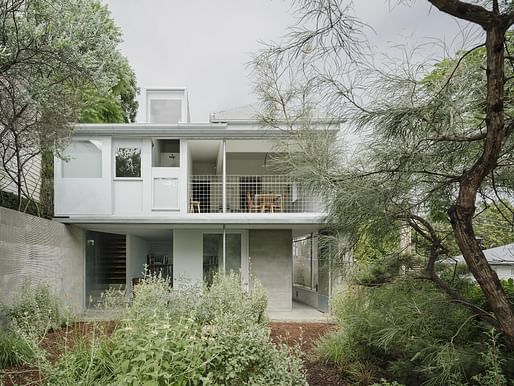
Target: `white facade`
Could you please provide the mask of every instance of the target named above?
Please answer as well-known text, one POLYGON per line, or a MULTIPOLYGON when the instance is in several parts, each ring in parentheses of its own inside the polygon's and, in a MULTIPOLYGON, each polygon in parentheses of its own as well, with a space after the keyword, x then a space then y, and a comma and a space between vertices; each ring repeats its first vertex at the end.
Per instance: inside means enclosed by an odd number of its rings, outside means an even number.
MULTIPOLYGON (((259 278, 268 290, 270 309, 290 310, 292 302, 292 235, 318 231, 322 226, 323 206, 319 198, 308 195, 293 179, 271 167, 276 141, 285 139, 287 134, 283 130, 264 129, 254 120, 231 119, 226 115, 213 116, 210 123, 190 124, 186 91, 179 89, 152 89, 148 94, 146 109, 147 120, 159 123, 104 125, 78 125, 64 159, 55 159, 55 216, 63 223, 75 224, 89 231, 89 245, 102 244, 102 237, 92 233, 127 235, 124 272, 126 288, 130 288, 133 279, 141 276, 145 264, 155 258, 164 259, 162 266, 171 275, 176 286, 183 278, 195 281, 205 280, 211 268, 241 270, 243 285, 248 286, 252 275, 259 278), (162 119, 174 120, 163 124, 162 119), (174 110, 167 116, 167 108, 174 110)), ((85 279, 89 286, 110 284, 108 275, 105 269, 115 275, 115 264, 91 254, 85 261, 93 265, 99 280, 85 279)), ((106 241, 102 248, 109 248, 106 241)))

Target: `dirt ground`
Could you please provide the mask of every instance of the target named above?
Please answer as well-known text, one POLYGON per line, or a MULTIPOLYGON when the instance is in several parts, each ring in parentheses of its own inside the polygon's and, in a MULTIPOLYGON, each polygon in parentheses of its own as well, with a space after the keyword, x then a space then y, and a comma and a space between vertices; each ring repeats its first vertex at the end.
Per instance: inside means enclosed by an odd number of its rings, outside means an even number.
POLYGON ((281 341, 290 345, 300 343, 304 356, 304 364, 307 374, 308 382, 310 386, 347 386, 348 384, 343 381, 340 370, 333 366, 317 360, 313 357, 312 352, 317 340, 328 332, 337 328, 333 325, 324 323, 271 323, 270 326, 272 333, 272 338, 274 342, 281 341))
MULTIPOLYGON (((307 378, 310 386, 347 386, 348 384, 343 381, 339 370, 333 366, 315 360, 311 354, 313 348, 319 337, 334 329, 334 325, 323 323, 281 323, 275 322, 270 324, 272 338, 274 342, 281 342, 291 345, 299 343, 304 354, 304 364, 307 374, 307 378)), ((55 360, 59 354, 59 348, 63 347, 65 342, 68 347, 72 347, 76 342, 93 334, 111 334, 116 324, 111 322, 102 324, 94 329, 92 323, 76 323, 72 327, 48 334, 42 343, 44 348, 51 354, 51 360, 55 360)), ((3 372, 5 386, 24 385, 38 385, 42 383, 39 371, 32 368, 23 367, 19 368, 0 370, 0 376, 3 372)))

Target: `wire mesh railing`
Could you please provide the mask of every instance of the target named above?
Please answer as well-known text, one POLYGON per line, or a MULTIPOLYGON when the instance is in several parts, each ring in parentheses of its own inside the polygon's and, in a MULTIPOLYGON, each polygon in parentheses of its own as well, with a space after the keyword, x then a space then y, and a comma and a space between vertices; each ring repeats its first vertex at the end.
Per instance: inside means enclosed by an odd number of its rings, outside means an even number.
POLYGON ((303 190, 299 184, 289 176, 285 175, 227 175, 225 184, 226 200, 223 200, 223 175, 191 175, 189 179, 189 213, 224 213, 223 207, 225 202, 225 212, 232 213, 292 213, 319 212, 321 208, 321 202, 317 197, 303 190))

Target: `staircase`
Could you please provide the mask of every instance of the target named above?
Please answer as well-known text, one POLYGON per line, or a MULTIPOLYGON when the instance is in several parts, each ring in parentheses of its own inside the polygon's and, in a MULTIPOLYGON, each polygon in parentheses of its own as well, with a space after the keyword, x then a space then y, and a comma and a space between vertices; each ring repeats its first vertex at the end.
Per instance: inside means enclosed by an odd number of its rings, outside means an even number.
POLYGON ((119 285, 125 285, 126 281, 126 236, 124 235, 102 233, 101 236, 101 242, 100 255, 98 261, 98 284, 102 284, 115 287, 119 287, 119 285))

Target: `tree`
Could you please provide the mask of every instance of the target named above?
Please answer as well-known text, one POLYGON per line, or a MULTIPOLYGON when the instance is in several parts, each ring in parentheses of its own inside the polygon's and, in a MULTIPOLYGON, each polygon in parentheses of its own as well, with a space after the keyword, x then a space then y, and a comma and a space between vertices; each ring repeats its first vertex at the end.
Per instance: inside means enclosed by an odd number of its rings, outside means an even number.
MULTIPOLYGON (((106 7, 101 5, 98 0, 1 0, 0 6, 0 151, 4 177, 16 185, 18 200, 18 209, 22 210, 23 198, 32 199, 32 193, 27 182, 26 174, 29 164, 40 157, 42 152, 59 152, 68 139, 74 122, 76 122, 88 99, 85 95, 93 95, 97 97, 118 98, 111 90, 122 81, 132 87, 128 65, 117 49, 121 36, 106 7)), ((129 106, 126 111, 122 110, 124 119, 130 117, 132 112, 129 106)), ((127 100, 119 100, 122 105, 127 100)))
POLYGON ((253 60, 258 84, 257 90, 265 108, 264 121, 274 126, 279 120, 291 127, 300 120, 308 122, 315 109, 321 106, 338 118, 345 118, 366 140, 365 149, 356 158, 344 159, 341 148, 319 134, 311 136, 301 155, 293 155, 284 161, 313 188, 324 193, 329 203, 329 217, 334 226, 357 239, 361 233, 389 234, 407 225, 429 244, 425 276, 451 297, 501 332, 510 346, 514 348, 514 311, 496 274, 487 262, 476 236, 474 226, 477 204, 495 205, 508 215, 513 194, 513 142, 511 134, 514 127, 512 96, 509 87, 513 79, 513 58, 508 52, 512 38, 507 32, 514 22, 514 12, 511 2, 487 1, 427 0, 444 13, 478 26, 485 31, 485 40, 480 46, 442 62, 427 75, 426 67, 412 65, 410 61, 395 64, 389 71, 372 67, 361 30, 366 26, 352 16, 350 7, 337 0, 315 1, 298 1, 300 19, 283 45, 271 45, 253 60), (436 261, 449 254, 445 223, 451 226, 453 238, 487 300, 490 310, 483 309, 462 296, 451 284, 437 276, 436 261), (304 172, 315 167, 314 174, 304 172))

